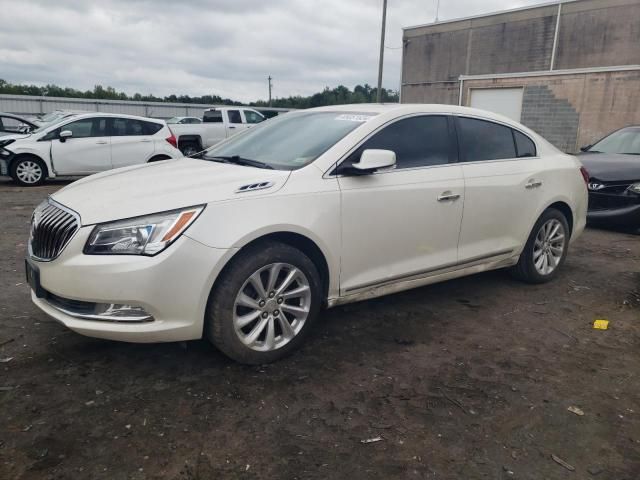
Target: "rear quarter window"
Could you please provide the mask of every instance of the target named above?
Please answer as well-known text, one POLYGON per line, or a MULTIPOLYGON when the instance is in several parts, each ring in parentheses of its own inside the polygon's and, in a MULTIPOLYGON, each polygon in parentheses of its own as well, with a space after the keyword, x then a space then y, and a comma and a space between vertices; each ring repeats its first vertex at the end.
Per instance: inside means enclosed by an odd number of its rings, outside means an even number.
POLYGON ((158 132, 163 128, 163 125, 158 123, 152 122, 143 122, 143 126, 145 134, 149 135, 153 135, 158 132))
POLYGON ((537 156, 537 153, 535 143, 528 137, 517 130, 513 130, 514 139, 516 144, 517 157, 533 157, 537 156))

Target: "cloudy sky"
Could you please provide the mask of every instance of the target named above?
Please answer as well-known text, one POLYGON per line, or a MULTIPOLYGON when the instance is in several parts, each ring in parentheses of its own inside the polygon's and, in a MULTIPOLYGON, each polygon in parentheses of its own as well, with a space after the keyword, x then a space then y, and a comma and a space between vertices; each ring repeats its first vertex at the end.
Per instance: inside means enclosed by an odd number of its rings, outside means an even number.
MULTIPOLYGON (((215 94, 244 101, 267 98, 267 75, 274 77, 274 96, 307 95, 329 86, 376 83, 382 0, 101 0, 0 0, 2 27, 0 31, 0 78, 17 83, 54 84, 89 90, 97 83, 130 93, 165 95, 173 93, 194 95, 215 94)), ((388 0, 384 87, 399 89, 402 27, 434 21, 437 0, 388 0)), ((445 20, 541 3, 546 0, 440 0, 439 19, 445 20)))

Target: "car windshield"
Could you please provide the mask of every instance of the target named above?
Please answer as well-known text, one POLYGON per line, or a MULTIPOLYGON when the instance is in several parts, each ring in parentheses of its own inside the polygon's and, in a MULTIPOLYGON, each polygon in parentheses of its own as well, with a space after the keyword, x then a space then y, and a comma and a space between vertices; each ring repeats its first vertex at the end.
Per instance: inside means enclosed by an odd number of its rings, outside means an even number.
POLYGON ((166 121, 167 124, 176 124, 182 119, 179 117, 173 117, 167 120, 166 121))
POLYGON ((257 125, 245 133, 232 138, 207 150, 202 158, 206 160, 221 160, 237 158, 246 161, 258 162, 272 168, 282 170, 292 170, 300 168, 312 162, 341 139, 375 115, 371 113, 345 112, 319 112, 291 112, 257 125))
POLYGON ((589 148, 589 152, 599 153, 622 154, 627 154, 640 155, 640 127, 634 127, 630 128, 625 128, 612 133, 589 148))

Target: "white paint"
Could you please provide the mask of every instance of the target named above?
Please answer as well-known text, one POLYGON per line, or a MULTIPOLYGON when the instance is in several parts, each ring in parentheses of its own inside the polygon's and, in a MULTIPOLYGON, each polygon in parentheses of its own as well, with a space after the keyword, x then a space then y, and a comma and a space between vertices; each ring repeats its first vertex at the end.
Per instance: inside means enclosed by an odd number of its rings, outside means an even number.
POLYGON ((470 99, 469 103, 471 107, 489 111, 503 115, 511 119, 519 122, 521 117, 523 92, 523 88, 500 88, 470 89, 470 99))

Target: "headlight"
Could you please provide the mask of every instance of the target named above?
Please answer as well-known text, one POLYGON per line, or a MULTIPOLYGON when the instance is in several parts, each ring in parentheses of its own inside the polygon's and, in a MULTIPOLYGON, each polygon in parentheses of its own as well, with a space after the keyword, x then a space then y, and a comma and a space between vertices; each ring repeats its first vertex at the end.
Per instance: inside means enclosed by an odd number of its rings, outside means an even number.
POLYGON ((627 190, 634 193, 639 194, 640 194, 640 183, 636 183, 631 185, 630 185, 627 190))
POLYGON ((101 254, 142 255, 153 256, 166 248, 178 238, 195 220, 204 208, 204 205, 188 208, 97 225, 91 234, 84 249, 84 254, 101 254))

